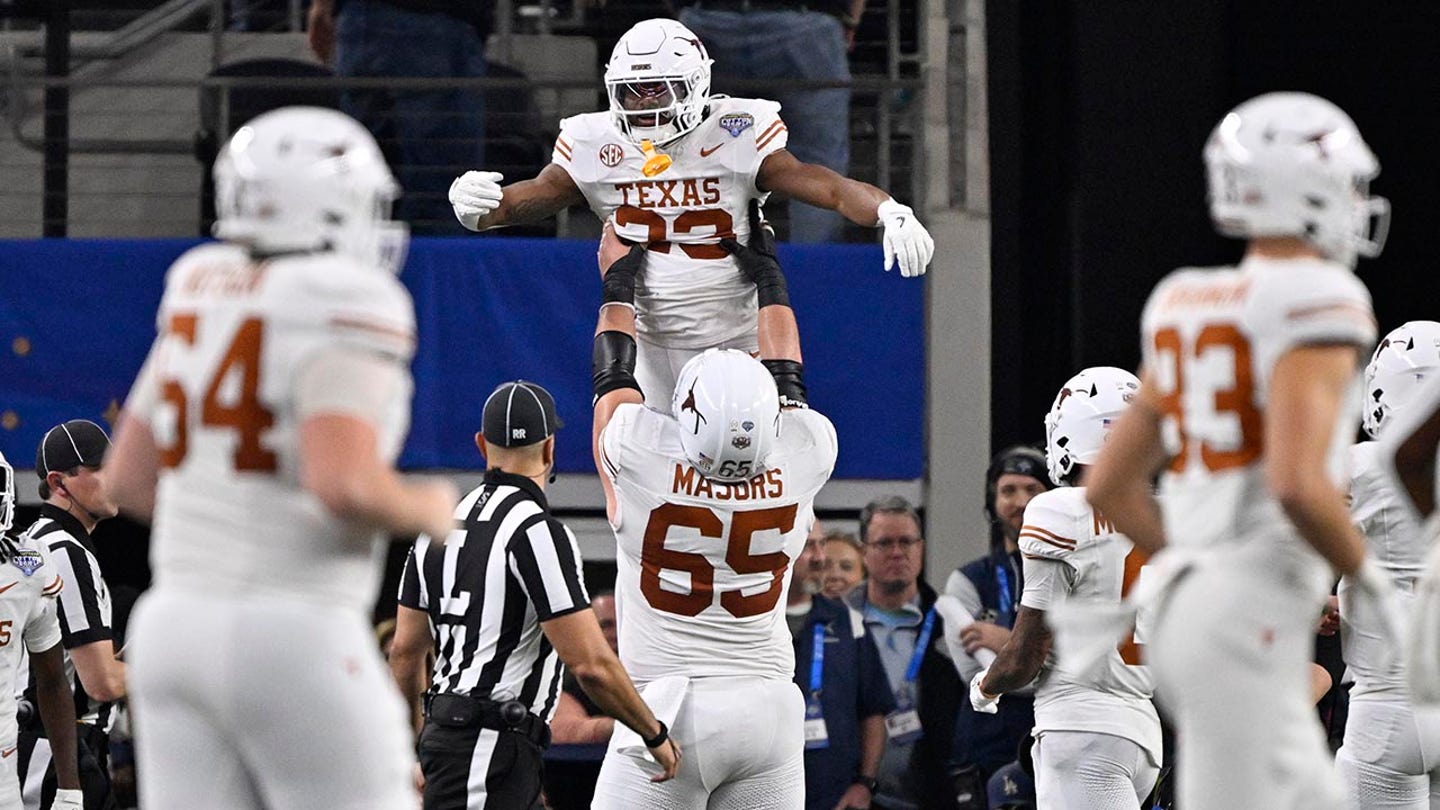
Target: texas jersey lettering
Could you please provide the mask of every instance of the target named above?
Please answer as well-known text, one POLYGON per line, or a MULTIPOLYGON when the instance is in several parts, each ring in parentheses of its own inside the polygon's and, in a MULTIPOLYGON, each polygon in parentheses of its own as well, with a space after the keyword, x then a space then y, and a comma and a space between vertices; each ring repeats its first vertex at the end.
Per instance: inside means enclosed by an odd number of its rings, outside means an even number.
POLYGON ((693 130, 662 149, 673 161, 668 169, 652 177, 645 177, 646 153, 618 130, 609 112, 590 113, 563 119, 551 160, 567 171, 597 216, 612 223, 621 238, 651 245, 637 294, 637 332, 648 341, 667 348, 704 350, 753 333, 756 327, 755 286, 744 279, 734 261, 716 244, 720 238, 748 239, 747 209, 751 200, 767 197, 755 184, 763 159, 787 146, 787 128, 779 116, 780 105, 772 101, 712 96, 710 114, 693 130))

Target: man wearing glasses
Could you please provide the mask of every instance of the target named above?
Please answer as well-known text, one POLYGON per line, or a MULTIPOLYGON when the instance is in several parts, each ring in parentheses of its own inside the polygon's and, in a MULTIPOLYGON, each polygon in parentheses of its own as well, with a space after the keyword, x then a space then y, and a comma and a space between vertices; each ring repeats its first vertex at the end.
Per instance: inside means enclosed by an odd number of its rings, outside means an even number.
POLYGON ((846 599, 860 613, 877 646, 897 706, 886 718, 887 740, 879 770, 873 806, 885 810, 912 810, 954 803, 946 777, 961 686, 944 644, 943 619, 933 610, 937 592, 921 579, 925 548, 919 516, 914 507, 903 498, 892 496, 872 501, 861 511, 860 528, 868 577, 846 599))

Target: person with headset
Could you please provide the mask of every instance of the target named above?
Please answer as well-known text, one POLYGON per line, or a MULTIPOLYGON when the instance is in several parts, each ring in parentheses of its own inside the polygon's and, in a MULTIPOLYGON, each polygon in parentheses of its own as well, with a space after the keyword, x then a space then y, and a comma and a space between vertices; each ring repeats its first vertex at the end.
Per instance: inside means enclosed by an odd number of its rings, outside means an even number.
MULTIPOLYGON (((990 523, 989 553, 952 571, 944 592, 956 598, 975 621, 960 633, 965 655, 954 657, 964 678, 971 678, 983 668, 972 656, 982 648, 998 653, 1009 639, 1023 589, 1022 567, 1018 543, 1025 507, 1033 497, 1050 489, 1045 456, 1033 447, 1018 445, 1004 449, 991 460, 986 475, 985 510, 990 523)), ((997 714, 976 713, 967 701, 962 702, 958 717, 951 765, 953 782, 959 808, 985 808, 986 780, 1014 758, 1019 742, 1028 735, 1034 723, 1032 695, 1022 689, 1022 693, 1009 695, 997 714)))
MULTIPOLYGON (((118 510, 98 469, 110 443, 103 429, 91 421, 74 418, 47 431, 35 455, 42 505, 39 519, 24 532, 25 539, 44 545, 65 585, 58 597, 58 610, 67 668, 75 673, 74 691, 81 779, 86 810, 114 807, 108 780, 108 737, 115 702, 125 697, 125 665, 115 657, 109 590, 102 576, 91 536, 99 522, 115 516, 118 510)), ((56 788, 50 742, 37 722, 20 732, 17 766, 27 807, 50 808, 56 788), (45 773, 40 785, 33 784, 34 774, 45 773)))

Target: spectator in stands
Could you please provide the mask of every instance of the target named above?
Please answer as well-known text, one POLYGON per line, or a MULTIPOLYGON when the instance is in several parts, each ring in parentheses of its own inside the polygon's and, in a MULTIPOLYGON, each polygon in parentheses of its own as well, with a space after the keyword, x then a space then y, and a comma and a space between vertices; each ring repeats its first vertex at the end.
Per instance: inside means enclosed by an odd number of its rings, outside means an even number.
POLYGON ((853 535, 837 531, 826 534, 823 547, 824 559, 822 583, 822 591, 828 598, 841 599, 866 577, 860 541, 853 535))
MULTIPOLYGON (((477 78, 486 75, 485 46, 493 11, 492 0, 313 0, 308 18, 308 39, 314 52, 343 78, 477 78)), ((404 192, 397 206, 397 218, 408 221, 414 234, 462 233, 453 217, 447 196, 450 183, 458 168, 484 165, 484 96, 480 88, 398 89, 368 87, 347 89, 342 93, 341 109, 364 124, 376 137, 404 192)))
POLYGON ((877 651, 859 612, 837 600, 818 595, 823 569, 817 564, 823 555, 824 532, 818 520, 807 537, 806 545, 795 562, 795 572, 787 597, 787 618, 791 619, 796 662, 795 682, 806 698, 805 747, 806 809, 869 808, 877 784, 876 776, 886 740, 885 717, 894 707, 894 699, 877 651))
POLYGON ((886 810, 951 807, 954 800, 947 775, 960 696, 965 691, 943 641, 945 624, 933 607, 938 594, 921 578, 925 547, 918 513, 906 499, 890 495, 865 505, 860 518, 860 534, 869 577, 845 598, 848 605, 860 613, 880 656, 897 707, 886 716, 887 740, 878 775, 879 785, 872 806, 886 810))
MULTIPOLYGON (((1028 446, 1012 446, 992 458, 986 477, 985 507, 990 523, 990 553, 953 571, 946 585, 946 593, 955 596, 976 621, 962 635, 965 651, 954 651, 963 678, 970 678, 982 668, 970 654, 982 647, 998 653, 1009 638, 1023 587, 1022 570, 1018 542, 1025 507, 1032 497, 1050 488, 1045 458, 1041 452, 1028 446)), ((957 802, 961 809, 985 807, 985 786, 992 774, 1013 760, 1019 741, 1030 734, 1034 724, 1033 694, 1026 690, 1008 694, 996 714, 976 714, 964 697, 956 723, 952 777, 957 802)))
MULTIPOLYGON (((848 54, 865 0, 679 0, 681 21, 700 37, 715 62, 714 74, 722 90, 727 80, 775 80, 775 90, 746 89, 736 95, 771 97, 782 104, 781 115, 791 133, 788 148, 801 161, 823 165, 843 175, 848 175, 850 88, 784 89, 785 81, 851 81, 848 54)), ((789 240, 799 242, 836 241, 843 225, 840 214, 791 201, 789 240)))

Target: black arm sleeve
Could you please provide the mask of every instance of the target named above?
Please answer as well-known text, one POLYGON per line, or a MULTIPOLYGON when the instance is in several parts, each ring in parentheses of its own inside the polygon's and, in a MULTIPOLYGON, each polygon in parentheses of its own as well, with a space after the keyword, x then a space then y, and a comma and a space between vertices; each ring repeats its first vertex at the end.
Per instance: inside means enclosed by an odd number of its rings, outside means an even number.
POLYGON ((641 391, 634 374, 637 355, 637 346, 634 338, 624 332, 609 330, 595 336, 592 352, 592 390, 596 400, 611 391, 626 388, 641 391))

